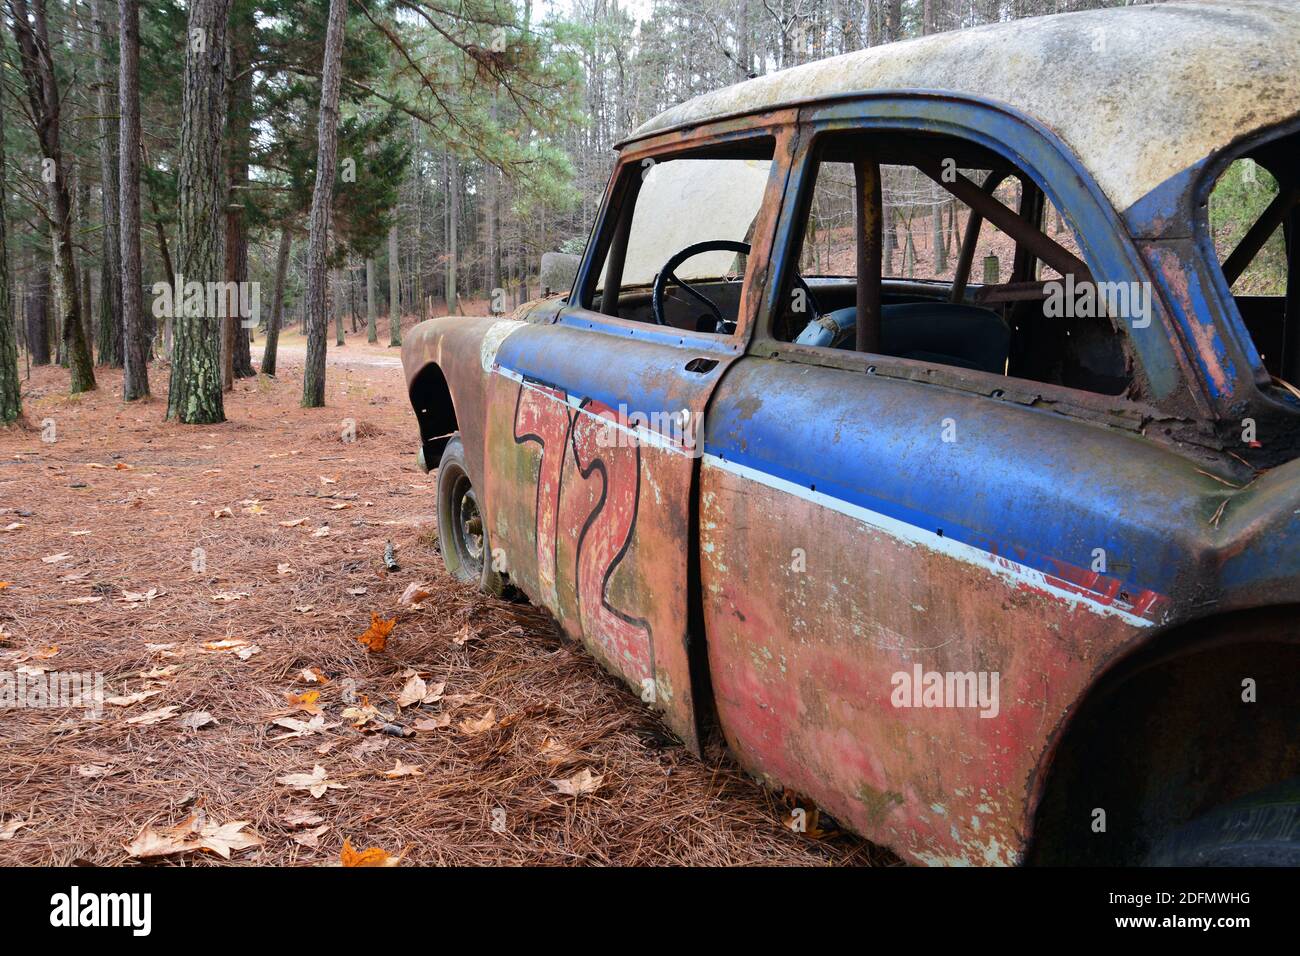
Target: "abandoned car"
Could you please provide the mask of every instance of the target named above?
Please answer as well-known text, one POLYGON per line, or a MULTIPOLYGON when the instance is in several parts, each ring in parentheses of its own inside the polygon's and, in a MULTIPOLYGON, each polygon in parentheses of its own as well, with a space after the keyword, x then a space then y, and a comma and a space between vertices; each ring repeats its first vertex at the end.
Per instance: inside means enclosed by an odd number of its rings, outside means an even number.
POLYGON ((1290 0, 1197 1, 1043 17, 876 47, 743 82, 668 109, 618 146, 616 166, 571 290, 501 316, 432 318, 407 337, 402 356, 426 468, 436 468, 440 550, 452 574, 498 594, 509 585, 548 611, 694 748, 716 731, 745 769, 912 862, 939 864, 1300 862, 1300 390, 1300 281, 1300 20, 1290 0))

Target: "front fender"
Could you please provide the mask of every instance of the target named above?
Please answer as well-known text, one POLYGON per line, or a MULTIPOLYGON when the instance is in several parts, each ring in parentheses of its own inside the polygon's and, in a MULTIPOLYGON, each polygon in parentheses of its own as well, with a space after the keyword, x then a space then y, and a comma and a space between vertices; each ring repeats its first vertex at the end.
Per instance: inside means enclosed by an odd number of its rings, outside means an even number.
POLYGON ((459 430, 471 480, 479 488, 483 488, 484 434, 486 419, 486 384, 501 342, 524 322, 494 317, 444 316, 420 322, 406 334, 402 350, 402 362, 410 399, 420 426, 422 451, 428 468, 435 468, 449 436, 459 430))

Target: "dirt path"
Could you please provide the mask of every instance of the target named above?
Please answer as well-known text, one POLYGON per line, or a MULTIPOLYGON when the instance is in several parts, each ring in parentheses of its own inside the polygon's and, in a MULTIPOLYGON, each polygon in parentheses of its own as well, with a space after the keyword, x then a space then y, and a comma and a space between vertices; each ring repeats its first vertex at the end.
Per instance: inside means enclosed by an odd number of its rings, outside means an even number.
MULTIPOLYGON (((338 861, 344 839, 423 863, 813 864, 870 862, 884 855, 851 837, 809 838, 785 829, 783 802, 750 782, 723 757, 700 762, 677 745, 632 693, 606 675, 532 608, 489 600, 447 579, 435 550, 432 482, 413 462, 414 426, 392 349, 332 349, 327 409, 299 409, 301 352, 290 339, 282 345, 280 377, 238 382, 221 426, 184 427, 163 422, 164 399, 122 406, 120 377, 100 370, 101 391, 71 400, 63 369, 37 369, 25 395, 31 427, 0 431, 0 675, 36 680, 53 672, 102 673, 109 701, 100 720, 67 706, 0 710, 0 864, 123 864, 142 829, 238 823, 261 843, 232 851, 231 863, 322 864, 338 861), (358 640, 375 614, 396 621, 384 651, 372 654, 358 640), (398 597, 414 581, 430 594, 417 609, 401 608, 398 597), (415 674, 430 702, 397 706, 415 674), (294 783, 315 772, 325 785, 317 798, 294 783), (381 555, 391 541, 402 570, 386 572, 381 555), (575 796, 559 793, 553 779, 595 788, 575 796), (344 442, 345 420, 355 424, 356 442, 344 442)), ((190 850, 167 860, 221 864, 214 851, 190 850)), ((154 369, 154 392, 165 394, 166 371, 154 369)))
MULTIPOLYGON (((343 348, 338 348, 331 343, 327 350, 327 365, 360 368, 388 368, 401 370, 400 349, 379 344, 372 345, 355 336, 348 338, 347 343, 343 348)), ((277 361, 286 360, 299 369, 305 361, 306 339, 295 333, 283 334, 277 346, 277 361)), ((254 362, 259 365, 265 344, 262 340, 253 346, 254 362)), ((400 374, 392 380, 401 382, 400 374)))

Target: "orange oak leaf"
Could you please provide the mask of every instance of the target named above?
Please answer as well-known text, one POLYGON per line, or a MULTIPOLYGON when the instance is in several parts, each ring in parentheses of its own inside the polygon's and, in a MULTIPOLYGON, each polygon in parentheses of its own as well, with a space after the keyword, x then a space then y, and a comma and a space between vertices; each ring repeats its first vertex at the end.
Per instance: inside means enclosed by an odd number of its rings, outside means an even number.
POLYGON ((406 851, 395 857, 380 848, 371 848, 358 851, 353 849, 349 840, 345 838, 340 857, 342 867, 393 867, 399 865, 406 851))
POLYGON ((396 624, 396 618, 385 620, 376 613, 371 611, 371 623, 366 632, 358 638, 358 641, 366 646, 370 652, 381 652, 385 649, 387 639, 396 624))
POLYGON ((286 698, 293 710, 301 710, 313 715, 318 715, 323 713, 317 703, 321 695, 320 691, 313 690, 298 694, 290 692, 285 693, 286 698))

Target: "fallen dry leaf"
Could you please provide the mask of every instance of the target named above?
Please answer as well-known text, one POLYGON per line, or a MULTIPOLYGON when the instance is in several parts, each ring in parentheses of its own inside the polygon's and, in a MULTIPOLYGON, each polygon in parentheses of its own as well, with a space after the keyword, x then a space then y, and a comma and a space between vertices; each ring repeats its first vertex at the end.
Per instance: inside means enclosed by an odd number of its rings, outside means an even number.
POLYGON ((326 724, 324 715, 318 715, 308 722, 296 718, 288 717, 279 718, 273 721, 273 725, 281 727, 291 731, 291 733, 269 738, 273 741, 296 738, 321 733, 327 730, 340 726, 338 722, 326 724))
POLYGON ((183 729, 195 731, 209 725, 218 723, 209 712, 197 710, 185 715, 180 722, 183 729))
POLYGON ((237 601, 249 596, 248 592, 232 591, 224 591, 211 595, 212 600, 222 602, 237 601))
POLYGON ((553 737, 547 736, 539 749, 540 754, 545 757, 552 767, 557 767, 576 758, 580 755, 567 745, 553 737))
POLYGON ((277 575, 287 575, 295 573, 294 569, 287 563, 277 563, 277 575))
POLYGON ((233 510, 229 507, 223 507, 225 508, 216 509, 212 512, 213 518, 233 518, 233 510))
POLYGON ((308 519, 305 517, 301 518, 286 520, 278 522, 279 526, 289 528, 300 526, 305 523, 308 519))
POLYGON ((78 775, 87 778, 97 778, 112 775, 114 768, 112 764, 84 764, 77 767, 76 771, 78 775))
POLYGON ((146 671, 139 672, 137 676, 149 680, 162 680, 173 677, 179 672, 179 665, 169 665, 165 667, 156 667, 146 671))
POLYGON ((262 840, 253 833, 241 832, 251 821, 232 821, 226 824, 200 823, 198 816, 192 816, 177 826, 157 831, 147 825, 126 848, 129 856, 138 859, 154 858, 201 850, 213 852, 225 859, 230 859, 232 852, 262 845, 262 840))
POLYGON ((70 605, 83 605, 101 602, 104 598, 101 596, 86 596, 66 600, 66 603, 70 605))
POLYGON ((814 807, 805 813, 796 815, 795 811, 801 808, 796 807, 786 812, 783 818, 783 824, 785 828, 811 839, 818 840, 831 836, 836 835, 837 831, 829 831, 820 827, 820 810, 814 807))
POLYGON ((373 721, 386 722, 386 718, 378 709, 373 706, 363 697, 361 705, 345 708, 340 715, 345 719, 352 721, 354 727, 359 728, 373 721))
POLYGON ((321 538, 330 535, 331 531, 330 527, 327 525, 323 525, 313 531, 311 536, 315 538, 321 538))
POLYGON ((216 853, 224 859, 230 859, 232 852, 261 845, 261 839, 254 834, 241 832, 251 821, 233 821, 222 825, 209 824, 201 828, 199 836, 199 848, 216 853))
POLYGON ((466 718, 460 722, 459 729, 464 733, 471 735, 476 735, 492 729, 497 725, 497 721, 494 708, 490 708, 482 717, 476 720, 466 718))
POLYGON ((380 848, 373 848, 357 851, 352 848, 349 840, 345 839, 340 856, 340 862, 343 867, 393 867, 399 864, 406 851, 395 857, 380 848))
POLYGON ((603 775, 593 775, 588 768, 583 768, 572 776, 566 779, 553 779, 549 781, 559 793, 574 796, 593 791, 599 787, 603 779, 603 775))
POLYGON ((20 828, 31 825, 30 821, 26 821, 21 817, 16 817, 6 823, 0 824, 0 841, 7 841, 11 840, 20 828))
POLYGON ((127 724, 148 725, 153 725, 164 721, 172 717, 179 708, 179 705, 170 705, 155 710, 149 711, 139 716, 127 720, 127 724))
POLYGON ((319 667, 310 667, 302 669, 297 677, 305 683, 328 683, 329 677, 325 676, 319 667))
POLYGON ((427 732, 446 728, 450 726, 451 720, 450 714, 444 713, 435 718, 426 718, 416 721, 413 728, 418 731, 427 732))
POLYGON ((399 600, 399 605, 411 607, 418 607, 420 603, 433 595, 428 589, 428 585, 418 582, 413 582, 407 586, 399 600))
POLYGON ((42 557, 41 560, 44 563, 51 564, 60 562, 68 559, 71 555, 68 553, 59 553, 50 556, 42 557))
POLYGON ((371 612, 371 624, 364 634, 359 637, 358 641, 367 647, 370 652, 381 652, 385 649, 387 639, 396 624, 396 618, 385 621, 376 612, 371 612))
POLYGON ((19 530, 27 526, 21 522, 14 522, 0 529, 5 532, 13 532, 19 530))
POLYGON ((317 715, 323 713, 317 703, 321 692, 313 690, 300 694, 286 693, 285 696, 292 709, 305 711, 310 714, 317 715))
POLYGON ((147 690, 128 695, 107 698, 105 702, 112 706, 125 707, 130 706, 148 699, 161 693, 161 690, 147 690))
POLYGON ((287 812, 283 817, 284 822, 290 826, 313 826, 324 822, 324 818, 309 808, 294 808, 287 812))
POLYGON ((276 778, 277 783, 299 790, 308 791, 313 797, 318 799, 331 789, 346 789, 346 785, 328 779, 325 769, 319 764, 314 767, 311 774, 302 773, 292 774, 276 778))
POLYGON ((397 700, 398 706, 402 708, 422 704, 429 704, 438 702, 442 698, 445 682, 428 685, 418 674, 410 677, 400 693, 397 700))
POLYGON ((394 767, 390 769, 377 772, 382 776, 388 779, 395 779, 407 776, 416 776, 423 775, 422 765, 413 765, 405 764, 397 757, 394 767))
POLYGON ((250 642, 241 638, 231 638, 214 641, 209 641, 202 644, 203 649, 209 651, 219 652, 235 650, 250 646, 250 642))
POLYGON ((318 848, 320 839, 330 828, 330 824, 323 824, 313 829, 296 834, 292 836, 293 841, 305 847, 313 849, 318 848))

